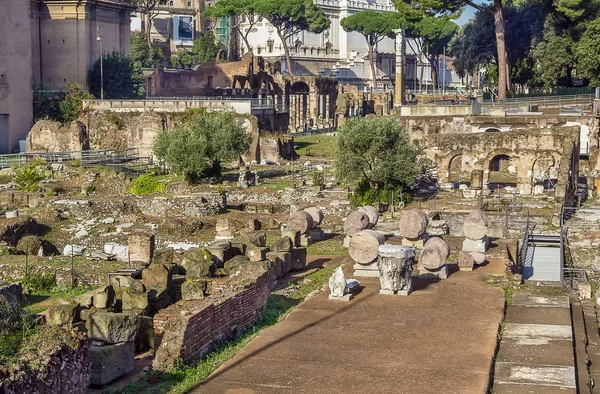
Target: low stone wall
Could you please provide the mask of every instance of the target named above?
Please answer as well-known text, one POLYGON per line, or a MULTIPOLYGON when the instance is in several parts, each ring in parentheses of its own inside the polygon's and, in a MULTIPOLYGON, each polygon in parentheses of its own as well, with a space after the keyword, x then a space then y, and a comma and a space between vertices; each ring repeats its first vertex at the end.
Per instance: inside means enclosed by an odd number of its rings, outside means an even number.
MULTIPOLYGON (((34 393, 41 394, 67 393, 72 394, 87 393, 90 377, 90 365, 87 359, 87 350, 89 346, 89 341, 84 333, 78 332, 73 341, 76 343, 72 347, 64 345, 48 354, 33 354, 30 362, 7 367, 0 367, 0 392, 6 394, 34 393), (31 365, 35 360, 35 368, 31 365)), ((37 353, 42 352, 36 348, 37 353)))
POLYGON ((257 319, 264 308, 270 292, 267 272, 261 272, 241 283, 238 282, 235 286, 223 286, 223 293, 199 301, 181 301, 161 311, 154 316, 155 347, 156 351, 153 368, 159 370, 167 370, 173 367, 179 359, 187 362, 200 359, 210 350, 214 342, 227 339, 238 329, 242 328, 252 323, 257 319))

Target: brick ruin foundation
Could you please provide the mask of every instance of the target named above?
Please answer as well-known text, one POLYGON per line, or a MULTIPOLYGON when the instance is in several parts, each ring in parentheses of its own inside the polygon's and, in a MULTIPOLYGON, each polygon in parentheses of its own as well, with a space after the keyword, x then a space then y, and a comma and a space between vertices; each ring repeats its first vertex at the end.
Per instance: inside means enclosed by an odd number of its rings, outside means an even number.
POLYGON ((253 323, 260 315, 264 308, 270 292, 268 273, 264 272, 249 275, 248 279, 238 283, 235 287, 224 285, 222 293, 213 295, 202 300, 190 301, 181 301, 161 311, 154 316, 154 332, 155 358, 153 362, 153 368, 159 370, 167 370, 175 366, 178 359, 188 362, 200 359, 209 352, 214 342, 224 340, 232 336, 239 330, 253 323))

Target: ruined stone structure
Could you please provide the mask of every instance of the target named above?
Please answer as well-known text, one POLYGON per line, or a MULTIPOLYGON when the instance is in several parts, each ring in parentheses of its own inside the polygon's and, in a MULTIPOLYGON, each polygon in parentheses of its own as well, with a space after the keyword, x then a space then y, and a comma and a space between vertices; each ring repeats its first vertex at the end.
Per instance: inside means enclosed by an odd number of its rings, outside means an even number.
POLYGON ((0 393, 37 393, 41 394, 64 393, 83 394, 87 392, 90 379, 90 365, 86 356, 90 343, 86 335, 81 331, 71 334, 69 329, 55 328, 53 332, 49 332, 47 342, 55 342, 58 346, 52 347, 48 344, 36 348, 29 354, 31 358, 9 367, 0 369, 0 393), (65 342, 59 343, 63 337, 65 342), (66 343, 67 336, 70 344, 66 343), (35 362, 33 366, 28 364, 35 362))
POLYGON ((483 185, 498 184, 513 184, 521 194, 533 194, 540 179, 549 179, 555 191, 554 197, 557 202, 570 201, 576 188, 579 162, 579 127, 556 127, 551 129, 538 129, 518 130, 502 133, 434 134, 423 139, 424 155, 420 160, 429 160, 437 166, 441 185, 454 182, 453 175, 457 169, 461 173, 470 173, 474 170, 483 170, 483 185))
MULTIPOLYGON (((152 147, 154 136, 158 133, 167 128, 176 126, 185 120, 185 107, 172 107, 168 105, 161 107, 147 109, 142 106, 135 107, 136 102, 130 101, 121 102, 124 112, 117 112, 109 106, 105 109, 103 105, 108 101, 97 101, 89 104, 89 109, 83 117, 69 125, 62 125, 58 122, 48 121, 39 121, 31 130, 27 137, 27 152, 78 151, 89 149, 112 149, 132 147, 138 147, 141 156, 152 157, 152 147), (94 109, 97 102, 98 108, 94 109)), ((249 154, 242 158, 246 163, 266 161, 278 162, 283 158, 294 158, 293 137, 281 134, 260 133, 257 118, 252 115, 238 115, 244 127, 252 136, 252 140, 249 154)))
POLYGON ((179 359, 188 362, 202 358, 212 347, 215 342, 225 340, 239 330, 255 321, 264 307, 270 291, 268 273, 263 271, 247 281, 240 291, 226 291, 222 294, 196 301, 181 301, 168 308, 162 310, 154 316, 155 347, 156 353, 152 368, 159 370, 167 370, 173 367, 179 359), (190 311, 184 314, 182 310, 190 311))

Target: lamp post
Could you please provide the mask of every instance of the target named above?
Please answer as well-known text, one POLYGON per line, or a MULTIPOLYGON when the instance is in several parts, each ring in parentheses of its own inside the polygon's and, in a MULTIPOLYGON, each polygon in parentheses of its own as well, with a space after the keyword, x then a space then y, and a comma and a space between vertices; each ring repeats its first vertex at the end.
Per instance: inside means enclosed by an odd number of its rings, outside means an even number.
POLYGON ((100 67, 101 87, 101 99, 102 101, 104 97, 103 84, 103 46, 101 34, 101 29, 99 25, 97 28, 97 41, 99 42, 100 52, 100 67))

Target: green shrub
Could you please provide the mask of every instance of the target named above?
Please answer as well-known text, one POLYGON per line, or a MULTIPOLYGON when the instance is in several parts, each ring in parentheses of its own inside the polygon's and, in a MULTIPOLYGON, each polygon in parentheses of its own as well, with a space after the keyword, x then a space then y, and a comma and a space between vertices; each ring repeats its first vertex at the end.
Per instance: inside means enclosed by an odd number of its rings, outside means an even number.
POLYGON ((88 195, 93 192, 96 191, 96 185, 92 184, 88 185, 84 188, 84 194, 87 195, 88 195))
POLYGON ((39 173, 34 166, 27 166, 16 170, 15 178, 15 182, 17 185, 17 189, 24 192, 36 192, 39 188, 39 183, 44 179, 45 179, 43 175, 39 173))
POLYGON ((133 194, 138 195, 145 195, 155 193, 161 193, 165 191, 165 185, 157 180, 150 174, 144 174, 134 180, 133 185, 130 190, 133 194))
POLYGON ((314 186, 318 186, 322 184, 322 180, 319 172, 317 171, 313 171, 312 178, 312 185, 314 186))
POLYGON ((52 273, 43 274, 39 272, 31 272, 22 280, 23 286, 35 292, 50 292, 55 288, 57 284, 56 279, 56 275, 52 273))
POLYGON ((409 194, 403 192, 402 187, 398 187, 394 189, 377 189, 370 186, 369 182, 367 180, 360 182, 350 198, 351 204, 356 207, 368 205, 372 205, 379 202, 384 203, 391 203, 394 207, 402 201, 405 203, 409 203, 411 199, 409 194), (391 200, 393 195, 393 201, 391 200))

